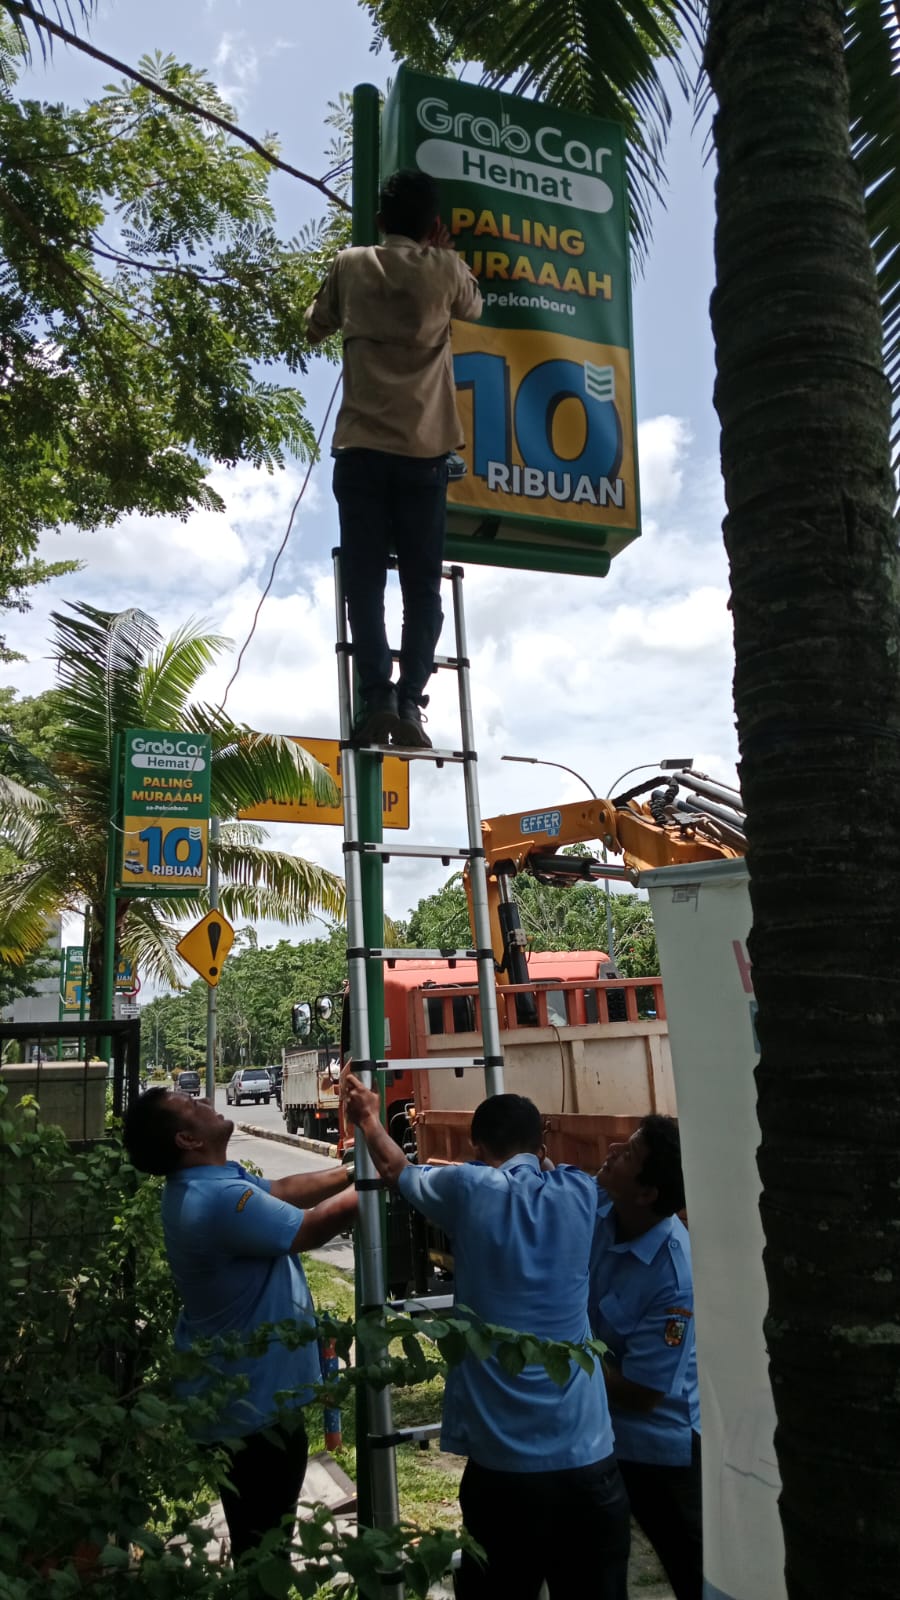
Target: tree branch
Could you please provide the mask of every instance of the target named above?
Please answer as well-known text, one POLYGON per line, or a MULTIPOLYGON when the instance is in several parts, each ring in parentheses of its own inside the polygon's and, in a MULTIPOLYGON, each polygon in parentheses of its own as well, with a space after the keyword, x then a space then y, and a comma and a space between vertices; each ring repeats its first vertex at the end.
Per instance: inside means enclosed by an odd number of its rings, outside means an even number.
POLYGON ((350 211, 350 205, 323 182, 284 161, 275 155, 261 142, 235 124, 159 83, 155 80, 100 50, 60 24, 17 0, 3 0, 5 9, 19 19, 27 21, 141 85, 162 99, 179 109, 213 124, 251 148, 272 166, 312 186, 341 209, 350 211))
POLYGON ((119 266, 128 266, 144 272, 171 277, 187 277, 194 281, 215 286, 219 286, 232 283, 235 279, 225 276, 208 274, 199 269, 177 262, 169 263, 138 259, 106 247, 95 235, 79 241, 86 250, 119 266))

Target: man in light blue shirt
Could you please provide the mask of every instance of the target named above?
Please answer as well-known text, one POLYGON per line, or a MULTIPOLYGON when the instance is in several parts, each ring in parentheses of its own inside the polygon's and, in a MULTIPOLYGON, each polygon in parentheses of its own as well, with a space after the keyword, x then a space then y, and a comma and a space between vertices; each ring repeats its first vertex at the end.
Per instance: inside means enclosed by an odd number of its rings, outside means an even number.
POLYGON ((678 1129, 674 1119, 655 1115, 646 1117, 627 1144, 613 1144, 597 1178, 606 1198, 597 1224, 591 1264, 590 1317, 595 1334, 610 1347, 605 1368, 617 1457, 634 1516, 659 1554, 677 1600, 700 1600, 703 1591, 700 1460, 700 1421, 693 1312, 693 1288, 689 1235, 676 1213, 685 1204, 678 1129))
MULTIPOLYGON (((600 1371, 590 1374, 573 1363, 566 1384, 558 1387, 542 1366, 530 1365, 513 1378, 493 1356, 482 1362, 469 1355, 446 1378, 441 1446, 468 1458, 459 1493, 464 1527, 486 1551, 486 1567, 465 1556, 457 1579, 458 1600, 534 1600, 546 1579, 552 1600, 626 1600, 629 1523, 626 1498, 615 1463, 608 1407, 600 1371)), ((548 1339, 582 1342, 589 1336, 587 1309, 590 1253, 599 1198, 594 1181, 574 1167, 542 1171, 543 1141, 541 1115, 531 1101, 516 1095, 497 1095, 481 1103, 474 1115, 470 1134, 478 1162, 438 1168, 412 1166, 380 1123, 378 1097, 349 1073, 345 1078, 348 1116, 362 1131, 379 1174, 413 1206, 449 1234, 453 1246, 456 1303, 483 1320, 548 1339)))
MULTIPOLYGON (((200 1342, 249 1334, 265 1324, 287 1321, 312 1326, 315 1312, 298 1252, 319 1246, 348 1226, 357 1209, 348 1169, 300 1174, 273 1181, 248 1174, 237 1162, 227 1160, 227 1145, 235 1126, 208 1103, 159 1088, 139 1096, 126 1113, 123 1139, 133 1164, 142 1171, 166 1177, 161 1210, 167 1255, 183 1304, 175 1335, 176 1349, 188 1351, 200 1342)), ((207 1415, 199 1430, 207 1441, 224 1444, 232 1488, 222 1487, 222 1500, 235 1562, 295 1512, 309 1453, 302 1412, 320 1378, 316 1339, 291 1350, 273 1337, 261 1354, 210 1357, 203 1375, 180 1386, 182 1393, 207 1397, 207 1415)))

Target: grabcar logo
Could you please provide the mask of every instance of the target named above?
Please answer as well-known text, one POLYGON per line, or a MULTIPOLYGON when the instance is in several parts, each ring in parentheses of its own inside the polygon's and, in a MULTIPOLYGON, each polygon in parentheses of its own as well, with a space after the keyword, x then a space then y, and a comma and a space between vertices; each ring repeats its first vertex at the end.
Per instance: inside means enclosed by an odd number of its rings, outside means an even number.
POLYGON ((154 740, 146 739, 142 737, 137 737, 132 740, 132 752, 137 753, 144 753, 160 755, 198 756, 203 753, 202 747, 182 738, 177 739, 174 743, 170 739, 154 740))
POLYGON ((543 126, 533 135, 526 129, 512 122, 507 113, 503 113, 499 123, 488 117, 467 112, 452 113, 446 101, 430 95, 417 104, 417 120, 424 129, 433 134, 444 134, 460 142, 470 141, 487 149, 504 150, 522 157, 534 149, 543 161, 553 165, 567 165, 577 171, 602 173, 604 158, 612 153, 608 147, 600 146, 593 149, 581 140, 565 139, 561 130, 552 126, 543 126))

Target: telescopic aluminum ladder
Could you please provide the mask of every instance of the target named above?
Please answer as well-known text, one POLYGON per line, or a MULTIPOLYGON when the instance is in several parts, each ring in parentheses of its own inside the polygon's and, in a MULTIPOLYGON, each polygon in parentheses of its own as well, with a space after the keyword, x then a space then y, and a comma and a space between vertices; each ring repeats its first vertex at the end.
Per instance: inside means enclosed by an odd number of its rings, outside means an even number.
MULTIPOLYGON (((352 655, 339 549, 333 552, 334 564, 342 774, 350 1020, 350 1049, 354 1072, 371 1087, 377 1087, 377 1074, 392 1070, 483 1069, 486 1096, 503 1091, 503 1070, 478 787, 463 597, 463 569, 457 565, 443 566, 441 577, 451 585, 455 654, 435 657, 435 667, 457 673, 461 736, 459 749, 358 746, 352 742, 354 704, 352 655), (467 960, 477 961, 483 1056, 376 1060, 371 1059, 368 981, 371 962, 467 960), (362 861, 365 855, 381 859, 407 857, 468 862, 475 940, 473 949, 417 949, 368 944, 365 931, 362 861), (467 840, 463 845, 423 845, 360 838, 360 775, 357 763, 360 757, 392 755, 408 760, 463 766, 467 840)), ((404 1442, 420 1442, 440 1432, 437 1424, 395 1429, 390 1388, 367 1388, 368 1448, 371 1463, 372 1519, 375 1527, 389 1527, 399 1520, 395 1446, 404 1442)), ((378 1190, 382 1187, 363 1138, 357 1132, 355 1158, 359 1206, 356 1253, 359 1304, 365 1309, 386 1308, 386 1277, 378 1190)), ((411 1309, 450 1303, 419 1298, 405 1304, 411 1309)), ((401 1586, 387 1584, 384 1592, 399 1597, 401 1586)))

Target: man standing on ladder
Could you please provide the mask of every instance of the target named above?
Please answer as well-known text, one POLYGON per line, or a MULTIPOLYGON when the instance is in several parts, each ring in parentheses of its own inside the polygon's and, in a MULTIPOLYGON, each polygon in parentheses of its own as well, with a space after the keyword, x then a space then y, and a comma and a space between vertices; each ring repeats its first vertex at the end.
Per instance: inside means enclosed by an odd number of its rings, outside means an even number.
MULTIPOLYGON (((445 1390, 441 1447, 468 1458, 459 1493, 464 1527, 486 1552, 484 1566, 465 1553, 456 1581, 457 1600, 536 1600, 544 1580, 553 1600, 626 1600, 630 1528, 628 1500, 613 1454, 613 1437, 603 1378, 572 1364, 567 1382, 558 1386, 542 1366, 530 1365, 513 1377, 493 1355, 482 1362, 470 1355, 450 1371, 445 1390)), ((582 1343, 588 1335, 589 1266, 598 1210, 598 1187, 589 1175, 571 1167, 543 1170, 543 1119, 531 1100, 512 1094, 495 1094, 476 1108, 470 1132, 477 1162, 433 1168, 412 1166, 380 1122, 378 1096, 348 1071, 344 1081, 348 1119, 361 1130, 379 1176, 415 1208, 448 1233, 453 1243, 457 1303, 485 1321, 544 1338, 582 1343)))
POLYGON ((353 733, 360 745, 396 744, 408 748, 429 748, 431 742, 423 727, 422 708, 443 620, 440 595, 449 457, 463 441, 456 401, 450 338, 450 318, 475 321, 481 316, 482 298, 472 273, 455 253, 440 216, 437 186, 427 174, 412 170, 396 172, 381 190, 378 222, 383 244, 349 248, 338 255, 306 317, 308 339, 315 345, 339 330, 343 336, 343 398, 334 433, 334 491, 339 506, 343 580, 363 704, 353 733), (390 554, 396 554, 403 602, 399 682, 392 684, 393 663, 385 629, 384 592, 390 554))

